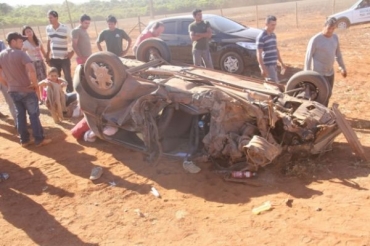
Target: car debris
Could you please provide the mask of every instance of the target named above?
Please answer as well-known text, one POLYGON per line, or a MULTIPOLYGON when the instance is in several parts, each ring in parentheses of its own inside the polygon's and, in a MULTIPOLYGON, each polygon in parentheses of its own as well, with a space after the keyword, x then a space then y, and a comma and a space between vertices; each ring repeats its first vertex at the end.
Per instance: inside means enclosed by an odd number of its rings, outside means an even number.
MULTIPOLYGON (((327 99, 328 89, 323 77, 312 71, 303 71, 296 74, 283 86, 253 78, 230 74, 198 67, 171 65, 161 58, 145 63, 136 60, 118 57, 108 52, 100 52, 91 56, 85 64, 77 66, 74 78, 74 86, 79 95, 80 105, 90 128, 98 138, 145 153, 149 161, 157 162, 162 155, 178 157, 190 162, 197 158, 210 160, 228 171, 243 162, 239 170, 247 170, 254 171, 273 162, 283 154, 318 155, 330 151, 334 140, 343 130, 338 124, 337 118, 345 119, 339 115, 337 105, 331 110, 320 103, 327 99)), ((358 143, 357 148, 363 148, 358 143)))
POLYGON ((256 215, 258 215, 262 213, 263 212, 268 211, 272 209, 272 205, 270 201, 268 201, 259 206, 252 209, 252 213, 256 215))

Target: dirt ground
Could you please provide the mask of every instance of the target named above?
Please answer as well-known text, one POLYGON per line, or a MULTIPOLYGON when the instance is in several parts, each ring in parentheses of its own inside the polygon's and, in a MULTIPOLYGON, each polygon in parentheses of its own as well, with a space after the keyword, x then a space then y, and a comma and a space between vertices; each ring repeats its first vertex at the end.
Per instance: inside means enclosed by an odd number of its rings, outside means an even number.
MULTIPOLYGON (((184 171, 179 160, 163 158, 156 167, 143 161, 142 154, 99 140, 93 143, 79 142, 72 137, 70 130, 79 119, 54 124, 45 107, 41 105, 41 117, 47 136, 54 140, 50 145, 40 148, 31 147, 27 149, 20 147, 15 130, 10 121, 0 120, 0 171, 10 173, 10 178, 5 182, 0 183, 1 245, 203 245, 370 245, 370 233, 368 226, 370 219, 370 168, 370 164, 362 162, 354 155, 344 137, 340 135, 335 141, 332 151, 318 158, 307 158, 296 163, 286 163, 272 164, 259 171, 257 176, 249 185, 226 182, 211 170, 211 163, 198 163, 202 170, 199 174, 189 174, 184 171), (269 200, 274 208, 260 215, 253 215, 251 210, 269 200), (88 179, 93 166, 102 166, 105 172, 101 178, 93 182, 88 179), (161 198, 154 197, 150 192, 152 186, 159 191, 161 198), (287 199, 291 199, 291 204, 286 204, 287 199)), ((370 24, 352 27, 348 30, 338 32, 349 77, 344 79, 337 72, 333 98, 330 103, 336 102, 351 124, 364 147, 366 153, 370 152, 370 112, 368 108, 370 98, 368 42, 370 34, 370 24)), ((276 31, 283 60, 290 66, 290 74, 302 67, 306 45, 309 38, 320 30, 322 22, 320 18, 308 29, 279 27, 276 31)), ((9 113, 0 96, 2 112, 9 113)))

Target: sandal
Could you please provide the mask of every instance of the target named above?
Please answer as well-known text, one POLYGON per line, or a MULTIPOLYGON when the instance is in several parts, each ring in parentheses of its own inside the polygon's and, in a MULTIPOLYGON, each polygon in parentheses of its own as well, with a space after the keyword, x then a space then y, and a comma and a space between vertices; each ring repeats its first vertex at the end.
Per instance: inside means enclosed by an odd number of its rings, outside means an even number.
POLYGON ((7 173, 0 173, 0 182, 2 182, 8 179, 9 178, 9 174, 7 173))

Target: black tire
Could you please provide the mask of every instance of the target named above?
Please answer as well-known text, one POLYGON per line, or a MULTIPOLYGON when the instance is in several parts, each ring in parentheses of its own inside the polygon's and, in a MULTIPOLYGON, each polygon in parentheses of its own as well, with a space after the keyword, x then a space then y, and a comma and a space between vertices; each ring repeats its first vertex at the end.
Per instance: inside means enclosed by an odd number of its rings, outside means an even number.
POLYGON ((287 83, 285 89, 286 92, 295 89, 302 87, 303 88, 307 88, 307 92, 309 97, 302 97, 301 92, 292 92, 287 94, 292 96, 301 98, 318 102, 322 104, 326 103, 329 97, 329 88, 328 84, 326 80, 323 76, 318 73, 314 71, 300 71, 292 76, 287 83))
POLYGON ((346 29, 350 27, 350 23, 348 19, 344 18, 342 18, 337 21, 337 25, 338 29, 346 29))
POLYGON ((151 54, 153 50, 156 55, 158 55, 163 59, 169 63, 171 62, 171 53, 166 43, 162 40, 158 38, 149 38, 140 43, 136 51, 136 59, 140 61, 147 62, 153 59, 152 55, 151 54))
POLYGON ((227 51, 229 52, 225 52, 221 57, 220 62, 220 67, 222 71, 225 71, 231 73, 238 74, 242 74, 244 70, 244 63, 242 57, 237 53, 233 51, 227 51))
POLYGON ((105 51, 96 53, 90 56, 87 60, 84 67, 85 78, 81 82, 83 87, 88 94, 93 97, 100 99, 109 99, 116 95, 121 88, 127 76, 124 66, 118 56, 110 52, 105 51), (100 77, 104 77, 98 82, 97 75, 97 69, 101 69, 100 77))

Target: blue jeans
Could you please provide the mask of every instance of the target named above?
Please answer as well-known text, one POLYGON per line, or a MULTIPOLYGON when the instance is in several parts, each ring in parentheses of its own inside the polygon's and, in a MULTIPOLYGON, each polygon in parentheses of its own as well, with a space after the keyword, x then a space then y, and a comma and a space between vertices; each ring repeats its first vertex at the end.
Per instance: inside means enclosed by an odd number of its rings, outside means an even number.
POLYGON ((35 92, 31 92, 27 93, 23 92, 11 92, 9 93, 15 105, 16 113, 17 129, 20 136, 20 143, 26 143, 30 141, 30 135, 27 128, 27 124, 26 113, 28 113, 33 133, 33 136, 35 140, 35 144, 38 144, 43 141, 44 137, 43 130, 39 117, 40 113, 39 109, 38 98, 35 92))
POLYGON ((74 92, 70 93, 66 93, 65 95, 66 103, 66 107, 70 106, 69 105, 77 100, 77 94, 74 92))
POLYGON ((5 100, 8 105, 9 109, 10 112, 14 120, 14 124, 16 125, 16 118, 15 107, 13 101, 7 91, 8 90, 7 86, 4 85, 0 83, 0 88, 3 94, 5 100))
POLYGON ((214 69, 212 59, 209 50, 194 50, 192 51, 193 57, 193 61, 195 66, 202 66, 202 59, 206 68, 214 69))
POLYGON ((268 78, 273 82, 274 82, 278 83, 279 81, 277 73, 277 65, 265 65, 267 70, 268 75, 267 78, 268 78))

